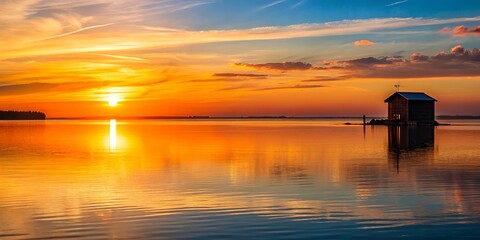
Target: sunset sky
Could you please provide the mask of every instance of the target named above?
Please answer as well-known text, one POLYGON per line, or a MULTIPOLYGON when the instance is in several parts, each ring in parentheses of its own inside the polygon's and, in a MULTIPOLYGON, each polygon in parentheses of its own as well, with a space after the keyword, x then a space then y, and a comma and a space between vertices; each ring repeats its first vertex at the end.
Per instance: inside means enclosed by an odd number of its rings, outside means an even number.
POLYGON ((0 110, 36 110, 45 112, 48 117, 184 115, 235 116, 268 115, 307 116, 385 116, 387 109, 383 100, 395 91, 394 85, 400 83, 400 91, 423 91, 437 99, 437 114, 480 115, 480 1, 476 0, 376 0, 368 1, 344 0, 81 0, 1 0, 0 6, 0 110))

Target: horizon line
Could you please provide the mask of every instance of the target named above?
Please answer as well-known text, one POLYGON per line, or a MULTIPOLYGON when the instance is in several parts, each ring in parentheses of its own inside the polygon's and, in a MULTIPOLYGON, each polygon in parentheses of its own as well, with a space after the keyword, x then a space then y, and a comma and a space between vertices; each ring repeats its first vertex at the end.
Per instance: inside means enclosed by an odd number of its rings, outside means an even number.
MULTIPOLYGON (((46 119, 56 120, 57 119, 293 119, 324 118, 363 118, 363 116, 292 116, 278 115, 274 115, 254 116, 256 115, 248 116, 209 116, 205 115, 169 116, 160 115, 158 116, 155 115, 151 116, 96 116, 74 117, 47 117, 46 119)), ((383 118, 378 116, 367 116, 367 118, 383 118)))
MULTIPOLYGON (((270 115, 260 116, 212 116, 202 115, 180 116, 158 116, 154 115, 152 116, 96 116, 74 117, 47 117, 46 120, 108 120, 112 119, 129 120, 147 120, 164 119, 168 119, 201 120, 206 120, 210 119, 214 120, 219 119, 240 119, 238 120, 245 119, 332 119, 336 118, 341 119, 355 118, 362 119, 364 115, 360 116, 286 116, 282 115, 276 116, 277 115, 268 116, 270 115)), ((462 119, 480 119, 480 115, 461 115, 457 114, 453 115, 444 114, 440 115, 436 115, 435 118, 438 119, 453 119, 457 118, 462 119)), ((365 115, 366 118, 371 119, 386 119, 388 116, 371 116, 365 115)))

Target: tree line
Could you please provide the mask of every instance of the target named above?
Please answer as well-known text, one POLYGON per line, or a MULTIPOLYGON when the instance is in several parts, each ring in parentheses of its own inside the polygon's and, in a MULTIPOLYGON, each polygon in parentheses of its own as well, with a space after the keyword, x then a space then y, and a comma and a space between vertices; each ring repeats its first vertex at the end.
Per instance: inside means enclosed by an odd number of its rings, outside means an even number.
POLYGON ((45 113, 41 112, 33 111, 0 111, 0 120, 44 120, 46 117, 45 113))

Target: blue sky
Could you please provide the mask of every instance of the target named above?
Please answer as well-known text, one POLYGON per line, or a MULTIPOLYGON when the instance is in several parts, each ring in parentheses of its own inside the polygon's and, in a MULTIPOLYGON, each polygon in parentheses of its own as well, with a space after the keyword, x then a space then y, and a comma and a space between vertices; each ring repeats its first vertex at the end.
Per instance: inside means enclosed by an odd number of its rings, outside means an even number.
MULTIPOLYGON (((218 0, 216 1, 189 1, 206 4, 180 12, 171 13, 170 20, 166 24, 171 27, 178 27, 195 30, 212 30, 245 29, 261 27, 325 23, 349 20, 399 18, 439 19, 464 18, 480 16, 480 1, 468 0, 453 1, 441 0, 437 1, 417 0, 402 0, 398 1, 380 0, 363 1, 353 0, 259 0, 218 0)), ((468 48, 478 47, 474 38, 464 38, 448 39, 436 33, 442 28, 453 24, 433 24, 433 25, 398 28, 379 31, 330 37, 314 37, 291 39, 284 41, 280 40, 268 41, 266 48, 273 45, 284 46, 291 42, 300 48, 305 45, 310 46, 304 51, 309 52, 317 49, 321 51, 326 51, 325 47, 317 47, 316 44, 335 43, 335 46, 329 45, 328 50, 337 49, 337 51, 358 38, 371 38, 378 42, 386 44, 394 42, 403 49, 382 48, 377 45, 377 55, 408 54, 412 52, 421 51, 432 54, 450 47, 454 44, 461 44, 468 48)), ((372 53, 371 49, 354 49, 356 56, 372 53)), ((459 22, 455 25, 463 25, 474 26, 480 23, 479 21, 459 22)), ((248 44, 249 47, 256 46, 262 47, 266 43, 249 43, 238 43, 237 45, 248 44)), ((146 22, 156 25, 158 22, 153 14, 146 22)), ((317 59, 322 57, 317 55, 317 59)))
POLYGON ((304 23, 318 23, 351 19, 386 18, 394 17, 447 18, 476 16, 480 14, 480 1, 470 0, 461 0, 457 1, 447 0, 437 0, 433 1, 423 0, 394 1, 384 0, 371 0, 367 1, 349 0, 270 0, 219 0, 215 1, 205 1, 210 3, 189 10, 180 14, 174 12, 172 16, 177 18, 175 24, 180 24, 199 29, 248 28, 262 26, 299 24, 304 23), (399 4, 387 6, 395 3, 399 4))

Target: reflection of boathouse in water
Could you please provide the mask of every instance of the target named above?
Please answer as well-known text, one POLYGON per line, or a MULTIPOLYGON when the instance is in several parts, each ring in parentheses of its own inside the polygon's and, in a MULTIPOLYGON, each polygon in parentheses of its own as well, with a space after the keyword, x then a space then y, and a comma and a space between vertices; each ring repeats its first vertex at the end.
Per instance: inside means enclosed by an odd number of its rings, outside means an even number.
POLYGON ((399 173, 400 165, 404 167, 414 163, 431 161, 434 157, 434 140, 435 126, 432 125, 428 126, 405 125, 397 126, 390 125, 392 126, 388 126, 388 138, 389 160, 394 166, 399 173))
POLYGON ((388 126, 388 134, 389 150, 412 150, 418 148, 428 147, 433 146, 434 140, 434 126, 388 126))

